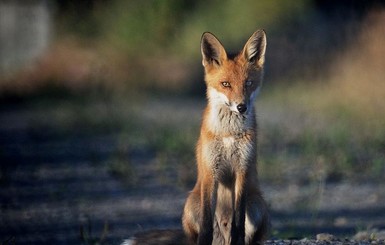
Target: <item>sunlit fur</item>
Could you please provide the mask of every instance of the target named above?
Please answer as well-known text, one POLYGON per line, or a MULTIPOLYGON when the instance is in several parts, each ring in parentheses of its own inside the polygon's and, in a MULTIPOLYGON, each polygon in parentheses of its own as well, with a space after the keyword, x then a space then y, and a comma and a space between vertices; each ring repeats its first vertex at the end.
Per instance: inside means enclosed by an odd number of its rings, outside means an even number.
POLYGON ((256 168, 257 158, 257 131, 254 101, 258 94, 262 84, 264 58, 266 45, 266 37, 264 31, 259 31, 254 33, 246 43, 242 51, 235 56, 228 55, 222 45, 216 37, 210 33, 204 33, 202 37, 201 46, 207 91, 207 106, 203 114, 201 130, 196 150, 197 170, 197 182, 186 201, 182 221, 186 235, 194 242, 200 244, 256 244, 266 238, 269 223, 267 209, 259 188, 256 168), (243 105, 246 110, 239 110, 239 105, 243 105))

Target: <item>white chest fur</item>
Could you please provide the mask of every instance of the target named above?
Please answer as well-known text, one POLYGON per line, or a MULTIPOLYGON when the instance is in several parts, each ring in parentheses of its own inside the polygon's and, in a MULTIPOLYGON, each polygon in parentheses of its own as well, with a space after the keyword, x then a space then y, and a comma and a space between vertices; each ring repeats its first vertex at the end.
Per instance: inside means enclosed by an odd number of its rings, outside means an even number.
POLYGON ((222 138, 224 148, 228 148, 227 149, 231 147, 235 144, 235 138, 233 136, 229 136, 227 137, 223 137, 223 140, 222 138))

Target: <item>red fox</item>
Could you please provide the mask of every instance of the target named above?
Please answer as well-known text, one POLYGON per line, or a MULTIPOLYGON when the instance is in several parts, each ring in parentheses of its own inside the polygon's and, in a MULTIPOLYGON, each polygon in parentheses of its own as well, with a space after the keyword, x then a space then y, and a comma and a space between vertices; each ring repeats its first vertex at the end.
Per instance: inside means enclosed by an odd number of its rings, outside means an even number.
POLYGON ((257 134, 254 101, 262 85, 263 69, 266 46, 266 33, 262 30, 258 30, 249 38, 241 52, 236 55, 227 54, 222 44, 213 34, 207 32, 202 35, 201 42, 202 63, 204 67, 208 103, 203 115, 200 135, 196 149, 197 171, 197 181, 194 188, 189 194, 184 207, 182 222, 185 233, 191 241, 200 245, 207 244, 258 244, 266 238, 269 226, 269 217, 266 204, 259 188, 256 165, 257 161, 257 134))

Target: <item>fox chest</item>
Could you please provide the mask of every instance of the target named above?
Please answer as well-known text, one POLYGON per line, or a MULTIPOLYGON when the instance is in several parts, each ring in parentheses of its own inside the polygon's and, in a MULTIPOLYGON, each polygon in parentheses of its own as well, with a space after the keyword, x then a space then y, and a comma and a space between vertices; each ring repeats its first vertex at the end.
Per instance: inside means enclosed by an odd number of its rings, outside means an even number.
POLYGON ((247 137, 241 137, 229 136, 227 137, 219 137, 212 140, 206 144, 203 148, 203 155, 207 163, 212 170, 214 177, 222 182, 226 182, 231 181, 235 172, 240 170, 246 171, 250 163, 254 161, 255 155, 255 145, 253 142, 253 140, 247 137))

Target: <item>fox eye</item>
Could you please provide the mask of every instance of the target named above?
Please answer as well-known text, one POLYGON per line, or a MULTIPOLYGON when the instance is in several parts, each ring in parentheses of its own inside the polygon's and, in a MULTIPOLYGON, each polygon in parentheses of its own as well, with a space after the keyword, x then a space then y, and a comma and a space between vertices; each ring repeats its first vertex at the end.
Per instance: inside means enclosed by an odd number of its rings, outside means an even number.
POLYGON ((245 84, 246 86, 250 86, 254 83, 250 80, 247 80, 245 84))
POLYGON ((223 86, 224 87, 231 87, 230 83, 226 81, 221 83, 223 86))

